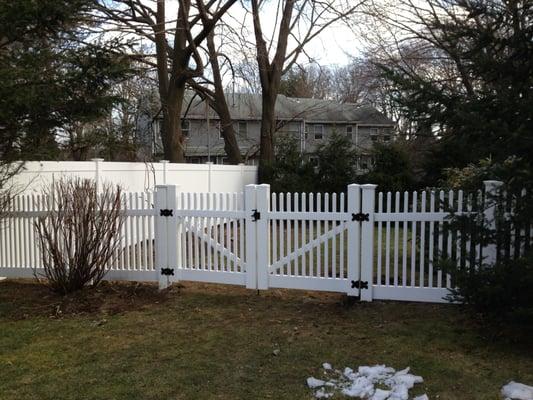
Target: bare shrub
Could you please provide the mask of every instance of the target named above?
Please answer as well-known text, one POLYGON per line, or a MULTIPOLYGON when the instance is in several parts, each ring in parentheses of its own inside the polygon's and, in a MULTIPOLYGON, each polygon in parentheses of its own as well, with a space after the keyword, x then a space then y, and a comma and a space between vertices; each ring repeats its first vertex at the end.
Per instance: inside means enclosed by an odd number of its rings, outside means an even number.
POLYGON ((97 286, 104 277, 112 259, 119 251, 119 237, 124 219, 122 209, 122 188, 105 183, 99 192, 94 181, 77 178, 61 179, 44 189, 48 199, 48 210, 45 216, 40 217, 35 225, 41 251, 45 277, 49 286, 56 292, 64 294, 78 290, 89 285, 97 286))

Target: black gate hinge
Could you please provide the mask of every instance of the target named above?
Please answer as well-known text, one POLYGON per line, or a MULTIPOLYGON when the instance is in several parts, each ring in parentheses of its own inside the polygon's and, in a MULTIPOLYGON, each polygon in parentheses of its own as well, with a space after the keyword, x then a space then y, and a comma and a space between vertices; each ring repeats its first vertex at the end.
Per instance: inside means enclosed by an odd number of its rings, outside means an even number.
POLYGON ((173 216, 173 210, 171 209, 160 209, 160 216, 167 217, 173 216))
POLYGON ((368 213, 364 213, 360 212, 358 213, 352 213, 352 221, 362 222, 367 221, 369 221, 369 215, 368 213))
POLYGON ((351 288, 364 289, 368 289, 368 281, 362 281, 360 280, 356 281, 352 280, 351 283, 351 288))
POLYGON ((174 269, 172 268, 161 268, 161 275, 163 275, 170 276, 170 275, 174 276, 174 269))
POLYGON ((256 209, 251 210, 253 211, 252 216, 252 221, 254 222, 261 219, 261 213, 256 209))

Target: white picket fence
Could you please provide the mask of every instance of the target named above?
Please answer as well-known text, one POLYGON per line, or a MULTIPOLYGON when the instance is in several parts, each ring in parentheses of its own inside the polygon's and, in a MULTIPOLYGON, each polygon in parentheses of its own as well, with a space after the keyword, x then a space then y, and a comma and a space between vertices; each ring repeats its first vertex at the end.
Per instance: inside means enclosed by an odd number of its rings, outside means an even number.
MULTIPOLYGON (((376 193, 376 185, 354 185, 348 185, 347 194, 271 193, 269 185, 247 185, 243 193, 200 193, 180 192, 179 187, 172 185, 157 186, 155 193, 128 193, 125 197, 125 218, 120 239, 119 250, 109 266, 108 279, 144 281, 157 281, 162 289, 177 281, 198 281, 241 285, 251 289, 286 288, 340 292, 366 300, 383 299, 434 302, 442 302, 454 284, 451 276, 445 274, 433 264, 439 254, 445 254, 463 265, 469 265, 473 253, 477 259, 495 260, 497 249, 492 245, 484 248, 461 238, 461 234, 449 221, 450 210, 456 213, 476 212, 476 204, 485 201, 482 193, 464 196, 462 191, 451 192, 376 193)), ((47 212, 45 196, 25 195, 16 198, 2 225, 0 240, 0 276, 30 277, 43 272, 33 223, 47 212)), ((525 226, 519 232, 511 231, 507 250, 498 249, 518 256, 529 246, 533 237, 532 227, 527 227, 529 234, 524 235, 525 226), (527 245, 515 241, 517 235, 527 236, 527 245)), ((487 220, 494 220, 495 207, 483 207, 487 220)), ((499 183, 487 180, 486 191, 494 192, 499 183)))

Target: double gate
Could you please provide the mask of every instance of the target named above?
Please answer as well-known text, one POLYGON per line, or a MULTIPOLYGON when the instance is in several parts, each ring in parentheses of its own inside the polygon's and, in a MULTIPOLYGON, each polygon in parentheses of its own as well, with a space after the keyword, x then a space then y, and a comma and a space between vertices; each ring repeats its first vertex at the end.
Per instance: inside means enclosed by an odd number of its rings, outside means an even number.
MULTIPOLYGON (((160 286, 164 287, 175 281, 185 280, 242 285, 252 289, 289 288, 343 292, 359 296, 359 267, 357 246, 350 245, 358 240, 360 225, 347 210, 348 202, 345 195, 328 195, 270 194, 269 185, 248 185, 243 193, 178 193, 176 186, 159 186, 156 191, 154 208, 156 212, 155 227, 155 264, 160 266, 160 286)), ((360 189, 354 185, 348 192, 348 201, 352 195, 358 196, 360 189)))

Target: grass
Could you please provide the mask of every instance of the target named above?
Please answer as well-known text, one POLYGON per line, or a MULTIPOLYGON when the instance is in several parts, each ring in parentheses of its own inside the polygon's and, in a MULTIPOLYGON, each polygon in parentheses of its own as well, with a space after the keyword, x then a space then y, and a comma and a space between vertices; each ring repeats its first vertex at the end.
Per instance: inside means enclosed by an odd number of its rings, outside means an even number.
POLYGON ((415 394, 426 392, 431 399, 499 399, 499 388, 511 379, 533 384, 533 342, 514 343, 507 338, 492 339, 486 336, 459 306, 377 302, 344 306, 339 295, 275 290, 259 294, 241 288, 187 283, 160 295, 152 285, 120 284, 105 284, 96 291, 85 291, 71 297, 61 298, 51 294, 42 286, 21 281, 0 282, 0 399, 312 399, 311 393, 304 383, 309 375, 319 376, 321 363, 327 361, 338 367, 383 363, 399 369, 408 366, 426 379, 415 394), (276 357, 272 352, 276 349, 281 351, 276 357))

